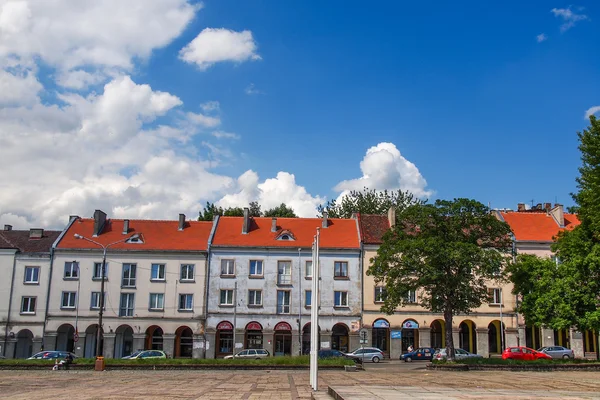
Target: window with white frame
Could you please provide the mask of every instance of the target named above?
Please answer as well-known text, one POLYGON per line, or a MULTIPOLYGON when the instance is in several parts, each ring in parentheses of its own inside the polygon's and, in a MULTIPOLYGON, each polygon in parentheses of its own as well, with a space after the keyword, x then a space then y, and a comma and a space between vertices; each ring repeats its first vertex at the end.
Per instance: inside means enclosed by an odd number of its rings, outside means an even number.
POLYGON ((61 301, 61 308, 64 309, 75 309, 76 299, 76 292, 62 292, 61 301))
POLYGON ((313 269, 312 260, 308 260, 310 261, 306 261, 305 266, 305 277, 308 278, 312 278, 313 274, 313 269))
POLYGON ((165 281, 166 277, 166 268, 165 264, 159 264, 153 263, 151 266, 151 281, 165 281))
POLYGON ((290 312, 290 291, 277 291, 277 313, 280 314, 289 314, 290 312))
POLYGON ((120 303, 119 316, 122 317, 132 317, 134 314, 134 309, 135 293, 121 293, 120 303))
POLYGON ((502 290, 499 288, 490 288, 489 290, 488 288, 489 300, 490 304, 497 305, 503 304, 502 303, 502 290))
POLYGON ((248 305, 251 306, 262 306, 262 291, 260 290, 249 290, 249 294, 248 305))
POLYGON ((35 314, 36 304, 36 297, 23 296, 22 298, 21 309, 21 314, 35 314))
POLYGON ((305 290, 305 299, 304 303, 305 307, 311 307, 312 303, 312 291, 310 290, 305 290))
POLYGON ((64 279, 78 279, 79 275, 79 271, 78 262, 65 262, 64 271, 64 279))
POLYGON ((380 303, 385 301, 386 291, 385 287, 383 286, 379 286, 375 287, 375 296, 374 298, 376 303, 380 303))
POLYGON ((345 262, 337 261, 335 262, 334 263, 334 277, 337 278, 348 278, 348 262, 345 262))
POLYGON ((334 294, 334 306, 337 307, 348 307, 348 293, 344 291, 335 291, 334 294))
POLYGON ((155 311, 160 310, 160 311, 164 310, 164 294, 162 293, 150 293, 149 305, 149 309, 155 311))
MULTIPOLYGON (((93 271, 93 275, 92 279, 95 280, 100 280, 102 277, 102 262, 95 262, 94 265, 93 271)), ((108 263, 105 264, 104 273, 104 279, 107 280, 108 278, 108 263)))
MULTIPOLYGON (((90 309, 97 310, 100 308, 101 295, 99 294, 102 292, 92 292, 91 295, 90 309)), ((106 292, 104 293, 103 304, 103 309, 106 309, 106 292)))
POLYGON ((278 277, 277 284, 280 285, 289 285, 292 283, 291 268, 291 261, 278 261, 278 277))
POLYGON ((195 278, 194 271, 195 273, 195 265, 193 264, 181 264, 180 273, 180 281, 183 282, 193 282, 195 278))
POLYGON ((221 262, 221 275, 224 276, 234 276, 235 274, 235 260, 231 259, 222 259, 221 262))
POLYGON ((137 265, 132 263, 124 263, 123 266, 122 283, 122 287, 135 287, 136 285, 136 275, 137 265))
POLYGON ((234 291, 231 289, 224 289, 220 290, 220 305, 225 306, 233 306, 233 297, 234 291))
POLYGON ((24 279, 24 283, 27 284, 39 284, 39 274, 40 268, 35 266, 26 266, 25 268, 24 279))
POLYGON ((416 303, 416 291, 412 290, 409 290, 406 297, 406 302, 411 304, 416 303))
POLYGON ((193 309, 193 294, 179 294, 179 306, 178 310, 181 311, 192 311, 193 309))
POLYGON ((252 277, 262 277, 263 275, 263 261, 261 260, 250 260, 249 269, 249 276, 252 277))

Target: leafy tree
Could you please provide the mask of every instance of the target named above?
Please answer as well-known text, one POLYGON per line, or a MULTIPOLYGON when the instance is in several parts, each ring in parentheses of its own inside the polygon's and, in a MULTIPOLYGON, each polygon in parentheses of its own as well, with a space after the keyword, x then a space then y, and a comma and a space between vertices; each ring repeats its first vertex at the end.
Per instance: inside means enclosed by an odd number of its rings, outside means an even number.
POLYGON ((325 205, 318 205, 318 216, 322 217, 324 211, 328 212, 329 217, 334 218, 351 218, 352 214, 356 212, 363 214, 377 214, 382 215, 387 213, 391 206, 395 206, 398 212, 410 205, 423 203, 419 199, 415 199, 413 195, 407 191, 403 191, 399 190, 395 191, 379 191, 365 187, 362 191, 352 191, 347 195, 343 197, 339 203, 335 199, 327 202, 325 205))
POLYGON ((453 316, 462 313, 467 313, 488 301, 488 283, 503 279, 503 265, 511 258, 507 256, 511 252, 510 227, 493 216, 488 208, 475 200, 465 199, 456 199, 452 201, 438 200, 433 204, 413 203, 399 212, 395 227, 385 234, 383 241, 367 273, 374 276, 376 283, 383 282, 386 288, 386 296, 381 311, 391 314, 400 306, 407 304, 409 291, 420 291, 419 304, 432 312, 443 313, 446 326, 446 341, 448 360, 454 360, 455 353, 451 326, 453 316))
POLYGON ((287 206, 285 203, 281 203, 278 207, 275 207, 264 212, 264 216, 267 217, 297 218, 297 216, 292 208, 287 206))
POLYGON ((251 217, 259 217, 262 215, 261 208, 260 204, 258 202, 254 201, 249 203, 249 213, 251 217))
POLYGON ((200 211, 199 214, 198 221, 211 221, 213 220, 215 215, 223 215, 223 208, 217 206, 213 203, 207 202, 205 207, 204 207, 203 211, 200 211))
POLYGON ((244 211, 243 208, 239 207, 230 207, 228 208, 223 210, 222 216, 235 216, 239 217, 244 215, 244 211))

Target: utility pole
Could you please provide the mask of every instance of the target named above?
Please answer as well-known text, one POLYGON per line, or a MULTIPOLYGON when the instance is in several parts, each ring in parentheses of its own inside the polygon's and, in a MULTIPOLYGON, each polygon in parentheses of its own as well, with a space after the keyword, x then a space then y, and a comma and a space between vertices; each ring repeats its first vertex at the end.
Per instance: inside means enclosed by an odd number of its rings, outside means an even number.
POLYGON ((319 331, 318 327, 319 295, 319 281, 320 277, 319 256, 319 249, 320 229, 317 227, 317 233, 314 238, 313 249, 313 275, 312 288, 311 311, 311 342, 310 365, 310 383, 314 391, 318 391, 318 355, 319 331))
POLYGON ((236 329, 237 309, 237 280, 234 284, 234 292, 233 297, 234 303, 234 307, 233 328, 233 346, 232 353, 235 357, 236 345, 236 329))

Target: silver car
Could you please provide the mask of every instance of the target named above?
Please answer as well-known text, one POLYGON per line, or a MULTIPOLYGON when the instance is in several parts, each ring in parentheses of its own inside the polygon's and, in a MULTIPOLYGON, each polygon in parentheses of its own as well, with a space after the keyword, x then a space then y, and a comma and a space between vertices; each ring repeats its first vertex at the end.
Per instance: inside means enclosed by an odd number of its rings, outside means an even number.
POLYGON ((561 346, 548 346, 546 347, 542 347, 536 351, 544 353, 550 356, 554 359, 574 359, 574 351, 561 346))
POLYGON ((354 358, 355 357, 360 359, 364 362, 372 362, 377 363, 383 359, 384 357, 383 353, 380 349, 371 347, 362 347, 364 348, 359 348, 349 353, 345 353, 349 356, 354 358))
MULTIPOLYGON (((481 355, 468 352, 468 351, 459 348, 455 348, 455 359, 458 360, 469 358, 484 358, 481 355)), ((446 360, 447 356, 446 348, 436 350, 433 356, 432 360, 446 360)))
POLYGON ((259 359, 267 357, 270 355, 268 351, 264 349, 245 349, 247 350, 243 350, 238 353, 234 355, 230 355, 223 357, 226 359, 234 359, 232 358, 241 359, 259 359))

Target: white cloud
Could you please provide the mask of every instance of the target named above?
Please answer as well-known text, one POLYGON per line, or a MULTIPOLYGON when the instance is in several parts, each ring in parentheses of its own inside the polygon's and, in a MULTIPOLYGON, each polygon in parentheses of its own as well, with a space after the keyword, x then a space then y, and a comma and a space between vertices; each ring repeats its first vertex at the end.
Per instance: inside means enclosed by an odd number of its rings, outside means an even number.
POLYGON ((222 131, 215 131, 211 133, 211 135, 218 139, 232 139, 236 140, 240 139, 240 135, 233 133, 222 131))
POLYGON ((13 73, 0 69, 0 106, 19 105, 19 104, 30 105, 38 101, 38 94, 43 88, 43 87, 36 77, 34 72, 27 70, 20 72, 13 73))
POLYGON ((544 33, 542 33, 536 36, 536 38, 537 42, 540 43, 546 41, 548 38, 546 34, 544 33))
POLYGON ((56 81, 61 86, 71 89, 79 90, 87 88, 87 87, 99 84, 105 81, 107 77, 103 71, 91 73, 80 69, 74 69, 76 70, 60 71, 56 81))
POLYGON ((585 119, 589 119, 590 116, 595 114, 600 113, 600 106, 595 106, 593 107, 592 107, 587 110, 586 111, 585 115, 585 119))
POLYGON ((188 112, 187 115, 188 120, 202 127, 209 128, 213 128, 221 124, 221 120, 217 117, 209 116, 199 113, 188 112))
POLYGON ((400 152, 393 143, 387 143, 383 142, 373 147, 369 148, 360 165, 363 176, 359 178, 343 181, 336 185, 334 189, 339 192, 354 190, 362 190, 364 186, 371 189, 382 190, 386 189, 391 190, 407 190, 416 196, 422 198, 426 198, 432 195, 432 191, 427 189, 427 183, 415 165, 402 156, 400 152))
POLYGON ((251 31, 246 30, 238 32, 222 28, 206 28, 194 39, 180 51, 180 58, 186 62, 191 63, 195 63, 201 70, 205 70, 218 62, 228 61, 240 63, 249 60, 260 60, 261 58, 256 52, 257 46, 253 38, 251 31))
MULTIPOLYGON (((551 11, 556 17, 562 19, 564 23, 560 27, 561 32, 564 32, 575 26, 577 22, 589 19, 587 15, 583 14, 579 14, 572 11, 571 6, 567 8, 553 8, 551 11)), ((584 9, 580 8, 580 11, 584 9)))
POLYGON ((209 102, 202 103, 200 106, 201 109, 205 112, 212 112, 219 111, 220 109, 220 103, 217 101, 207 101, 209 102))
POLYGON ((254 83, 251 83, 246 87, 245 92, 248 95, 264 94, 264 92, 256 88, 254 83))

